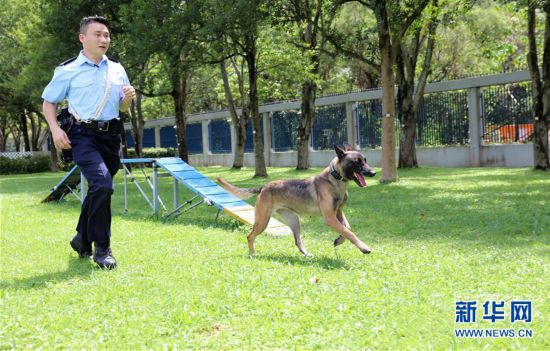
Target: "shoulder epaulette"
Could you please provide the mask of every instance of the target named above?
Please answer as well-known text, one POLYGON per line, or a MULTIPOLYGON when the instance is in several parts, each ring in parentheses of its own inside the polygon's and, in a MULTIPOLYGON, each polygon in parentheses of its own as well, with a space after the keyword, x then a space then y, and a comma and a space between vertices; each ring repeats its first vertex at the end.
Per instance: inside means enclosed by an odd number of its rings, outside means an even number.
POLYGON ((119 63, 119 60, 118 60, 108 57, 108 60, 113 61, 111 62, 119 63))
POLYGON ((74 61, 79 57, 77 56, 74 57, 69 59, 65 61, 58 65, 60 66, 64 66, 74 61))

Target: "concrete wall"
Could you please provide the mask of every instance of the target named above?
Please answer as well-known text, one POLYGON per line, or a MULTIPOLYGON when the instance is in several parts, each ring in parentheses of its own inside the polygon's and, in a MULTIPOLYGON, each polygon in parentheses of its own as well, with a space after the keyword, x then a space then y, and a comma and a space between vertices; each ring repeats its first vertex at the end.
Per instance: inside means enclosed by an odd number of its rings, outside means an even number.
MULTIPOLYGON (((478 157, 479 165, 471 163, 471 151, 469 146, 458 146, 423 148, 417 148, 417 158, 420 166, 450 167, 471 167, 476 166, 499 167, 533 167, 533 144, 508 144, 506 145, 489 145, 481 146, 478 157)), ((190 164, 197 166, 209 166, 218 165, 231 168, 234 156, 230 154, 211 154, 206 157, 202 155, 190 155, 190 164)), ((269 166, 278 167, 295 167, 297 160, 297 152, 271 152, 269 158, 269 166)), ((334 151, 310 151, 310 167, 325 167, 335 156, 334 151)), ((363 151, 370 166, 380 167, 381 162, 381 149, 367 149, 363 151)), ((248 152, 245 156, 245 167, 254 167, 254 154, 248 152)))

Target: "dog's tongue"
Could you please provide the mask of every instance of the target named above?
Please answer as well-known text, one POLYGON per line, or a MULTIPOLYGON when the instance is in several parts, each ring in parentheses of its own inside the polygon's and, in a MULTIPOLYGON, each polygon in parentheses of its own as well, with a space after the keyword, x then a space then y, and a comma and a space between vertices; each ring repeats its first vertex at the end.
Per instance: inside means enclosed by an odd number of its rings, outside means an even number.
POLYGON ((361 187, 366 187, 367 185, 367 184, 363 176, 359 173, 355 172, 354 174, 356 183, 361 187))

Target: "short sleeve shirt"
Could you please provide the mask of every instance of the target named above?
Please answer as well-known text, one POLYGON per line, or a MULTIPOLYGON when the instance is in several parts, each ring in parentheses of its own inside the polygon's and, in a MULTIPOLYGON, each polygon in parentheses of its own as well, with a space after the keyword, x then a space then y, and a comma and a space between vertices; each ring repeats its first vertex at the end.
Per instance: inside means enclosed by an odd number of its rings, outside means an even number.
POLYGON ((122 65, 103 56, 99 64, 96 64, 86 57, 82 51, 76 59, 67 61, 56 68, 52 79, 43 91, 42 98, 48 102, 56 104, 67 98, 69 105, 69 111, 80 120, 110 120, 119 116, 119 105, 124 96, 122 88, 130 83, 122 65), (100 116, 96 119, 96 112, 105 94, 108 79, 112 80, 109 95, 100 116))

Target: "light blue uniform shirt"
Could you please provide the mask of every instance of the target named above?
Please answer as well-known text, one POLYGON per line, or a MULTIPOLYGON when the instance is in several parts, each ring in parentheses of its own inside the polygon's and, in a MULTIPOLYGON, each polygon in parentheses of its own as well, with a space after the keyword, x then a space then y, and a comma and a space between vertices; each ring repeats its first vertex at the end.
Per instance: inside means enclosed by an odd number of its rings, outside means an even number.
POLYGON ((122 87, 130 84, 126 73, 122 65, 109 59, 103 54, 101 62, 97 65, 85 56, 82 51, 74 61, 57 67, 54 72, 53 78, 43 91, 42 98, 50 103, 57 104, 66 98, 69 103, 69 111, 82 120, 110 120, 119 117, 119 105, 124 96, 122 87), (105 94, 108 79, 112 80, 108 99, 99 118, 95 116, 97 110, 105 94))

